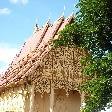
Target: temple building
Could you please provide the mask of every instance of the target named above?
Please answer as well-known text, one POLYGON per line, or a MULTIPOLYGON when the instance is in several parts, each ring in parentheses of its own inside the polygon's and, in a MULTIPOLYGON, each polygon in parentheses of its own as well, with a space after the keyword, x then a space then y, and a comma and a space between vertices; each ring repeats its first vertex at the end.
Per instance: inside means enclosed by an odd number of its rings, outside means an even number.
POLYGON ((83 101, 84 97, 84 93, 80 91, 79 87, 82 83, 84 80, 83 73, 82 75, 81 68, 80 59, 87 54, 86 53, 83 49, 74 46, 64 47, 65 46, 57 47, 53 47, 53 40, 58 39, 59 35, 59 33, 58 32, 62 30, 65 26, 72 23, 75 16, 71 15, 67 18, 66 18, 62 16, 59 18, 52 25, 49 20, 46 23, 42 28, 40 28, 36 25, 35 29, 32 35, 24 44, 22 48, 18 54, 15 57, 9 67, 6 71, 3 76, 0 77, 0 112, 80 112, 81 105, 83 101))

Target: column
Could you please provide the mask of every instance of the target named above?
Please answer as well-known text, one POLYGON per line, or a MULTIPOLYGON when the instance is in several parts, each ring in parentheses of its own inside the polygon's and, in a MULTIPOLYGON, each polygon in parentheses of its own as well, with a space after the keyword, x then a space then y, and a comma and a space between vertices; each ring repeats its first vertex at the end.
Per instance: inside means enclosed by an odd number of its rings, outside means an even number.
POLYGON ((50 99, 50 112, 53 112, 54 100, 54 90, 53 86, 51 86, 51 90, 50 99))
POLYGON ((34 85, 32 85, 30 95, 30 111, 28 112, 34 112, 34 95, 35 97, 34 89, 34 85))
POLYGON ((81 94, 81 109, 82 111, 85 106, 85 103, 84 98, 85 100, 85 95, 83 91, 81 94))

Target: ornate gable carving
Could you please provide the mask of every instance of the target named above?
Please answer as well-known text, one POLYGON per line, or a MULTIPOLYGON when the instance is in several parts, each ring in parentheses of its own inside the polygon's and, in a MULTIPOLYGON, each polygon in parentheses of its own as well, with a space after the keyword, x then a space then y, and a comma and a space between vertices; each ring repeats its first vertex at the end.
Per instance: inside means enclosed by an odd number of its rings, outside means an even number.
POLYGON ((50 89, 52 85, 55 89, 61 88, 67 90, 65 91, 74 90, 78 89, 79 86, 83 80, 83 77, 81 71, 82 70, 81 68, 80 59, 84 56, 86 55, 84 51, 84 50, 78 48, 68 47, 61 47, 59 48, 53 49, 41 60, 42 62, 42 66, 36 69, 34 74, 32 74, 33 81, 35 84, 35 90, 41 93, 48 92, 46 93, 50 93, 50 89))

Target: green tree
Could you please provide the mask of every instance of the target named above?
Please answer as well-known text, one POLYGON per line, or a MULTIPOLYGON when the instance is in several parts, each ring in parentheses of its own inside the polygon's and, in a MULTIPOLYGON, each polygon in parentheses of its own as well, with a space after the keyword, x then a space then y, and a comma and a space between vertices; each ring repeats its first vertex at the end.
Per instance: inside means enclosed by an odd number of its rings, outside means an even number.
POLYGON ((84 112, 97 112, 103 109, 107 106, 112 106, 108 104, 112 101, 112 22, 112 11, 111 0, 80 0, 76 7, 79 8, 79 12, 76 15, 75 19, 73 23, 65 27, 66 28, 62 31, 60 33, 59 39, 54 41, 54 45, 56 46, 65 45, 76 45, 85 49, 91 54, 81 61, 81 62, 84 67, 83 72, 85 75, 91 77, 91 80, 89 80, 82 85, 81 89, 86 92, 88 96, 85 101, 86 102, 86 106, 85 107, 84 112))

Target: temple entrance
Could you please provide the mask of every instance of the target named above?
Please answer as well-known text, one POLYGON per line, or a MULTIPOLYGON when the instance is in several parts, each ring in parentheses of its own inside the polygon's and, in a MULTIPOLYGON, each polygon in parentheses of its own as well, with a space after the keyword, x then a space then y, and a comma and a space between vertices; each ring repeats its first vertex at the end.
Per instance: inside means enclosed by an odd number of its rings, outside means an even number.
POLYGON ((65 90, 59 89, 57 90, 55 90, 54 106, 54 111, 52 112, 79 112, 80 110, 81 99, 80 96, 79 92, 75 91, 71 91, 70 90, 69 95, 67 98, 65 90))
POLYGON ((35 94, 34 103, 34 112, 80 112, 81 99, 80 95, 78 91, 70 91, 68 97, 66 94, 65 90, 61 89, 56 89, 58 90, 54 90, 54 98, 53 109, 54 110, 50 111, 50 95, 46 93, 43 94, 43 97, 41 97, 41 94, 39 92, 35 94))

